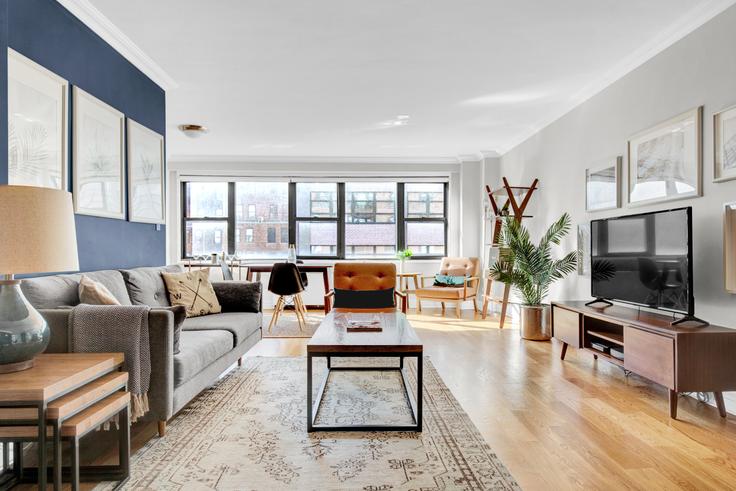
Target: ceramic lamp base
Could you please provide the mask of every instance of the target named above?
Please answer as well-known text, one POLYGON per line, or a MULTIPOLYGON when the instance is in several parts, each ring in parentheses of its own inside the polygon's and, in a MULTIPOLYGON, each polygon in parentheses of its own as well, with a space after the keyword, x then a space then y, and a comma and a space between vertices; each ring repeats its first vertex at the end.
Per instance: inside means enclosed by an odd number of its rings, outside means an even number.
POLYGON ((19 362, 13 363, 4 364, 0 364, 0 374, 7 373, 17 372, 32 368, 34 364, 33 358, 32 360, 27 360, 19 362))

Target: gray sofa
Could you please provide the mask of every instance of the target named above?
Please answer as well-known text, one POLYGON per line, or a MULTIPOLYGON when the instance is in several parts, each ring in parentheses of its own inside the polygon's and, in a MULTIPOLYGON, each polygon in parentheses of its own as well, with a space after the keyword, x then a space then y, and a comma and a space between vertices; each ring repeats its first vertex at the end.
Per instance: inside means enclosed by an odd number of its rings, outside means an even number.
MULTIPOLYGON (((149 333, 152 369, 149 396, 150 411, 143 419, 158 419, 160 437, 164 435, 167 421, 203 390, 212 385, 227 368, 239 361, 243 355, 262 338, 261 283, 233 282, 212 282, 223 313, 185 319, 180 338, 180 352, 175 355, 173 351, 174 333, 174 316, 172 312, 161 308, 170 306, 161 272, 183 272, 181 265, 161 267, 138 268, 127 270, 107 270, 85 273, 88 277, 105 285, 122 305, 150 305, 152 309, 149 314, 149 333)), ((69 306, 79 305, 78 283, 82 274, 68 274, 25 279, 22 283, 22 289, 27 298, 48 321, 52 333, 47 352, 68 352, 68 331, 69 306)))

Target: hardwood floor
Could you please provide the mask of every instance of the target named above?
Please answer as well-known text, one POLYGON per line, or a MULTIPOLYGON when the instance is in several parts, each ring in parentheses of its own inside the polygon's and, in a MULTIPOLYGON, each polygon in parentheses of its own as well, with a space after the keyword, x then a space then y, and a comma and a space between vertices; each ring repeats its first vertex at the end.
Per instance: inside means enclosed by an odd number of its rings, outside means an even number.
MULTIPOLYGON (((488 442, 524 489, 734 489, 736 485, 736 418, 730 414, 726 421, 719 417, 716 408, 689 397, 681 397, 678 421, 669 419, 666 390, 635 375, 626 377, 621 369, 571 348, 564 362, 559 359, 560 344, 554 342, 521 341, 517 330, 508 327, 500 331, 493 320, 484 321, 470 312, 464 312, 464 318, 442 317, 439 310, 425 309, 423 314, 410 313, 410 319, 425 345, 425 350, 443 378, 488 442)), ((299 356, 305 353, 306 339, 263 339, 247 356, 299 356)), ((156 433, 155 425, 134 426, 133 448, 138 448, 156 433)))

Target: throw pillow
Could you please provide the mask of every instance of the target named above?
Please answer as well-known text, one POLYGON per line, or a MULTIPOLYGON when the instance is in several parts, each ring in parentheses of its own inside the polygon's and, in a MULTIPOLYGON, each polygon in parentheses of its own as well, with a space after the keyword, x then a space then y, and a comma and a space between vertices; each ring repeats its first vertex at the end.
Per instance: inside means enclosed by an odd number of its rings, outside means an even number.
POLYGON ((180 339, 182 328, 184 321, 187 317, 185 307, 181 305, 176 305, 178 306, 153 308, 152 310, 166 310, 171 311, 174 315, 174 326, 173 353, 175 355, 180 353, 180 339))
POLYGON ((83 274, 79 282, 79 293, 80 303, 94 305, 120 305, 120 303, 109 290, 103 284, 99 283, 84 275, 83 274))
POLYGON ((186 313, 187 317, 191 317, 219 313, 221 312, 221 308, 213 288, 209 280, 209 269, 200 269, 200 270, 181 273, 161 273, 167 288, 172 306, 179 305, 183 305, 186 309, 186 313))
POLYGON ((394 299, 394 288, 380 290, 357 290, 335 289, 334 304, 334 308, 361 309, 388 308, 395 306, 394 299))
POLYGON ((439 274, 435 275, 434 286, 448 287, 452 287, 463 286, 466 276, 447 275, 439 274))

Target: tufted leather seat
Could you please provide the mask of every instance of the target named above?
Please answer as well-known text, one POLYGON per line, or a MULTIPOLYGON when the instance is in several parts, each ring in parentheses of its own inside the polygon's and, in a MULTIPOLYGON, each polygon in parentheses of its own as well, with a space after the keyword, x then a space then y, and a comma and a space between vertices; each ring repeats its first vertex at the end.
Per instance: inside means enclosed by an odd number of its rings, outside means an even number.
POLYGON ((456 314, 460 318, 460 309, 462 301, 473 301, 474 308, 477 312, 477 306, 476 297, 478 292, 480 269, 480 260, 476 257, 444 257, 441 263, 439 274, 455 276, 464 276, 468 278, 465 285, 453 287, 425 286, 425 278, 422 278, 422 285, 416 292, 418 310, 421 312, 421 299, 440 301, 444 312, 445 308, 445 302, 456 302, 456 314))
MULTIPOLYGON (((372 263, 344 262, 334 264, 334 273, 333 284, 335 289, 342 290, 350 290, 365 291, 395 289, 396 285, 396 266, 392 263, 372 263)), ((401 309, 405 312, 406 307, 405 296, 402 292, 395 292, 395 298, 402 301, 401 309)), ((325 297, 325 312, 328 313, 330 309, 330 301, 335 292, 331 291, 325 297)))

